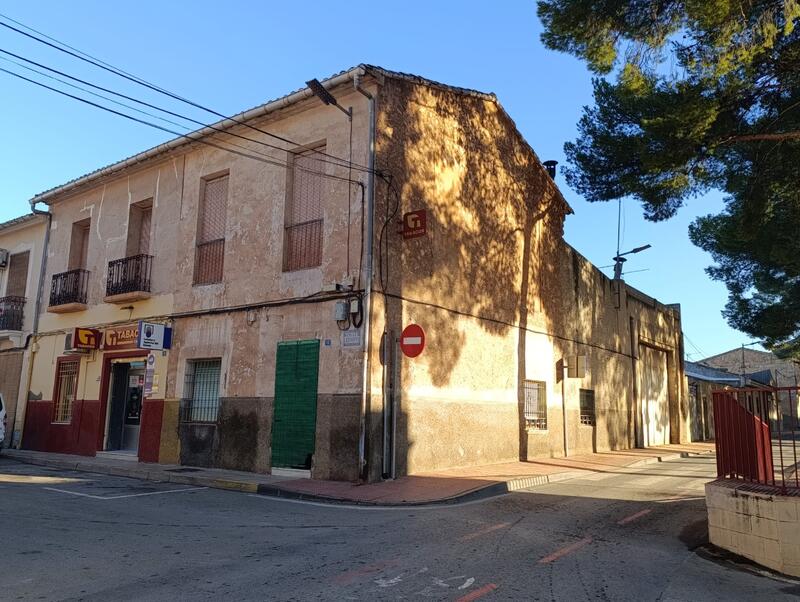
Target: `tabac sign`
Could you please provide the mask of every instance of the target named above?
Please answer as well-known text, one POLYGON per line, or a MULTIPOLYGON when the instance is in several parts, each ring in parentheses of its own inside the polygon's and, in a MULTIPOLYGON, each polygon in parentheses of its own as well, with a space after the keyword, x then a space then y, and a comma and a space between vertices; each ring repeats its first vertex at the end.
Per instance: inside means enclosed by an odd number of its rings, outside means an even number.
POLYGON ((71 342, 71 349, 85 349, 90 350, 99 349, 101 340, 101 332, 95 329, 76 327, 73 332, 71 342))
POLYGON ((109 328, 105 330, 104 336, 103 347, 105 351, 121 350, 136 349, 137 345, 138 329, 138 324, 133 324, 115 328, 109 328))

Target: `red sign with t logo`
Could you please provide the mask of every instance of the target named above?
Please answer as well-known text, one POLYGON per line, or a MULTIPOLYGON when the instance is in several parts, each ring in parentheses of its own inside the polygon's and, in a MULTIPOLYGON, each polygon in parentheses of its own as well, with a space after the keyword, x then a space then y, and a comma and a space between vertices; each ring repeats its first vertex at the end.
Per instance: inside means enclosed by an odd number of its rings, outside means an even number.
POLYGON ((410 239, 426 235, 427 219, 427 212, 425 209, 404 213, 403 218, 401 233, 404 239, 410 239))

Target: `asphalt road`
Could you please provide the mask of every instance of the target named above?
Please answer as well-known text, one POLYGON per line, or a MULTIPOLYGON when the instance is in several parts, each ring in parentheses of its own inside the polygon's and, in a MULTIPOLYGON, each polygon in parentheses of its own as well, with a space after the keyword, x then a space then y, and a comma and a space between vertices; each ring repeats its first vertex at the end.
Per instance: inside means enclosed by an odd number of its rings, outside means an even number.
POLYGON ((452 507, 389 509, 363 509, 277 500, 258 495, 144 482, 131 479, 40 468, 0 459, 0 600, 463 600, 765 600, 798 599, 800 585, 762 576, 703 558, 692 550, 706 540, 705 509, 701 486, 713 473, 713 459, 694 457, 547 485, 493 499, 452 507))

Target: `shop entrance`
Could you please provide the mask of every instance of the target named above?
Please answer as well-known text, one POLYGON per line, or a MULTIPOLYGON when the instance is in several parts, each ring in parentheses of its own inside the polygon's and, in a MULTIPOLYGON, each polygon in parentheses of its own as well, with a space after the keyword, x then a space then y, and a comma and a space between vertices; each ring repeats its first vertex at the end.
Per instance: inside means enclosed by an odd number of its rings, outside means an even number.
POLYGON ((145 361, 138 361, 122 360, 111 363, 111 381, 109 391, 107 428, 105 451, 125 451, 134 453, 138 451, 143 391, 145 368, 145 361))

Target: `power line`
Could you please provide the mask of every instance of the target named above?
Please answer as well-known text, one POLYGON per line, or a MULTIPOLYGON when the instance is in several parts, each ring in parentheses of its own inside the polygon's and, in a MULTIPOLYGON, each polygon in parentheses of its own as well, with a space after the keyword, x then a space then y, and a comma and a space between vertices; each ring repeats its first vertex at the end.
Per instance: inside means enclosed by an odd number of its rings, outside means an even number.
MULTIPOLYGON (((286 138, 254 126, 247 122, 225 115, 149 82, 139 77, 126 72, 110 64, 38 31, 5 15, 0 14, 1 17, 36 33, 42 37, 37 36, 0 21, 0 25, 13 31, 87 63, 162 94, 214 115, 224 120, 228 120, 259 132, 288 144, 298 147, 301 150, 280 149, 293 154, 316 150, 286 138)), ((341 162, 342 166, 348 167, 348 160, 323 152, 317 151, 317 153, 341 162)), ((353 167, 365 171, 370 171, 368 167, 356 163, 350 162, 353 167)))
POLYGON ((244 152, 225 147, 196 136, 192 133, 184 134, 105 106, 29 78, 0 67, 0 71, 51 91, 130 120, 180 137, 247 158, 287 169, 291 168, 319 175, 333 179, 361 185, 361 182, 342 177, 313 170, 296 165, 290 166, 258 151, 249 148, 229 141, 223 141, 229 145, 244 149, 249 152, 244 152), (255 156, 249 153, 258 153, 255 156))
POLYGON ((694 348, 697 353, 701 355, 701 357, 709 357, 689 338, 684 332, 684 339, 694 348))
MULTIPOLYGON (((187 130, 191 129, 187 126, 173 121, 106 96, 72 83, 16 61, 0 56, 0 60, 2 60, 52 80, 115 104, 154 118, 187 130)), ((0 52, 7 52, 1 49, 0 52)), ((75 77, 76 81, 80 81, 75 77)), ((13 55, 13 53, 7 53, 13 55)))
MULTIPOLYGON (((203 127, 209 128, 215 131, 284 152, 293 152, 273 144, 244 136, 235 132, 209 124, 161 107, 87 81, 4 49, 0 48, 0 52, 59 75, 93 88, 156 110, 203 127)), ((186 126, 140 110, 107 98, 105 99, 117 104, 121 104, 136 111, 185 129, 190 129, 186 126)), ((340 167, 350 167, 322 159, 317 159, 321 162, 330 164, 340 167)), ((36 70, 16 63, 22 67, 36 72, 36 70)), ((91 94, 98 95, 87 90, 83 90, 91 94)), ((76 87, 66 82, 61 82, 71 86, 76 87)), ((40 73, 46 77, 53 77, 40 73)), ((318 150, 316 154, 322 154, 318 150)))

